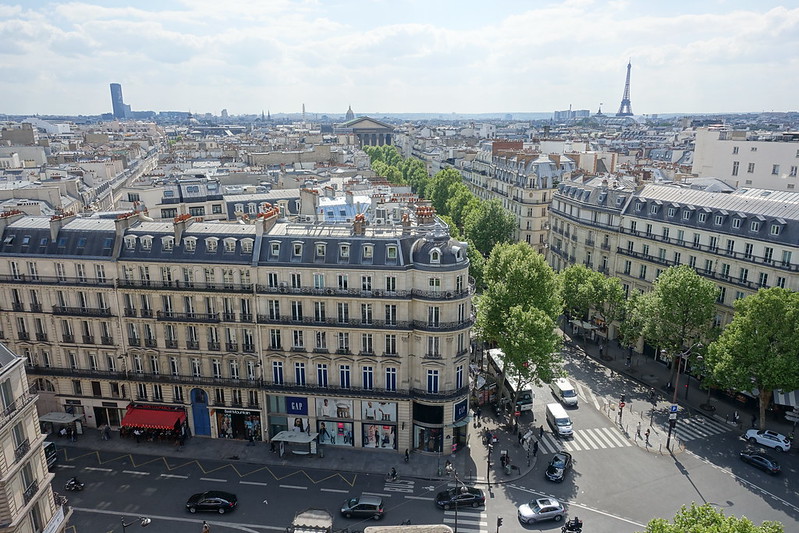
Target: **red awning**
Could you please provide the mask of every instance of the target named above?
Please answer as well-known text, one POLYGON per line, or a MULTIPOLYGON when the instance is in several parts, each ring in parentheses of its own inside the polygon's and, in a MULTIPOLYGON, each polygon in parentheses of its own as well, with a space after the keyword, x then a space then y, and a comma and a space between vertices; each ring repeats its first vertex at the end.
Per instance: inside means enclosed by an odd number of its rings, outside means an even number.
POLYGON ((134 407, 128 410, 122 421, 122 426, 137 427, 157 429, 175 429, 178 424, 183 422, 186 418, 185 412, 181 411, 150 409, 134 407))

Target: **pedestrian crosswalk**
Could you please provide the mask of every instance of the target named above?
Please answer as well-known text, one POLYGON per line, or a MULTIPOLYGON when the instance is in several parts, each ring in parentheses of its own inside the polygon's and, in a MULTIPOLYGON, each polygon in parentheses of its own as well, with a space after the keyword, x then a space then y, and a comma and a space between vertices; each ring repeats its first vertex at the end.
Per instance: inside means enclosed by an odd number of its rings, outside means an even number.
POLYGON ((458 508, 456 517, 456 511, 453 509, 444 512, 444 524, 451 526, 458 532, 469 533, 488 533, 488 525, 486 513, 484 509, 464 508, 458 508))
POLYGON ((592 428, 579 430, 575 430, 571 439, 559 439, 550 433, 545 433, 539 443, 540 448, 546 453, 554 453, 558 451, 565 450, 571 452, 578 451, 628 447, 633 445, 616 427, 602 427, 600 428, 592 428))
POLYGON ((701 416, 696 416, 689 418, 678 418, 675 429, 678 438, 683 441, 687 441, 728 432, 737 429, 736 426, 701 416))

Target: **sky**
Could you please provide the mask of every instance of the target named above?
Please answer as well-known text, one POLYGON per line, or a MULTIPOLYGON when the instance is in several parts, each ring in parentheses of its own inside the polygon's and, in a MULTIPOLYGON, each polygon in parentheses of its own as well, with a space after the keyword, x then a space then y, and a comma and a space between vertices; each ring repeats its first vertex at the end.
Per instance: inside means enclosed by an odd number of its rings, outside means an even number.
POLYGON ((301 112, 303 103, 309 113, 344 114, 350 105, 356 114, 403 113, 481 113, 548 112, 570 108, 616 113, 621 102, 628 60, 632 62, 631 99, 634 114, 796 111, 799 91, 799 0, 479 0, 96 0, 65 2, 0 0, 0 114, 97 114, 111 112, 109 83, 122 83, 125 102, 135 110, 164 110, 240 114, 301 112))

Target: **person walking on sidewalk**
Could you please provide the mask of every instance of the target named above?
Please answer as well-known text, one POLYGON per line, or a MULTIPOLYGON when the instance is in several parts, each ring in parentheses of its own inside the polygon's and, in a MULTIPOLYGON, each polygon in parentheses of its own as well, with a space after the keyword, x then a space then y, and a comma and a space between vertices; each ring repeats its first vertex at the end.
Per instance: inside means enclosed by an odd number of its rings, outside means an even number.
POLYGON ((535 441, 533 445, 532 453, 534 458, 537 454, 539 448, 539 444, 538 441, 535 441))
POLYGON ((210 533, 211 531, 210 527, 205 520, 204 522, 203 520, 201 533, 210 533))
POLYGON ((637 438, 641 438, 641 424, 640 420, 637 424, 636 434, 637 438))
POLYGON ((645 442, 646 446, 648 446, 650 445, 649 440, 650 434, 650 430, 648 427, 647 430, 645 432, 645 442))
POLYGON ((544 431, 544 427, 542 424, 539 429, 539 439, 543 437, 544 431))

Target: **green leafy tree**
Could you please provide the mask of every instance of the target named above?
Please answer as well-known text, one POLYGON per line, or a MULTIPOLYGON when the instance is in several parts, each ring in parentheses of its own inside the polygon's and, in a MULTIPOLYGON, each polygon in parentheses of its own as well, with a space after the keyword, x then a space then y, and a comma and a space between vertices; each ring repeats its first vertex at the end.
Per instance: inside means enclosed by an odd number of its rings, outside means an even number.
POLYGON ((471 192, 465 184, 461 183, 454 186, 451 197, 446 202, 446 209, 448 213, 459 227, 463 227, 464 214, 468 214, 467 207, 475 208, 480 202, 471 192))
POLYGON ((767 521, 758 526, 745 517, 739 518, 732 516, 725 516, 723 512, 709 504, 698 506, 693 502, 690 507, 683 506, 680 511, 671 522, 665 519, 659 518, 653 519, 648 523, 644 533, 777 533, 784 533, 783 525, 777 522, 767 521))
POLYGON ((757 293, 735 301, 735 313, 732 321, 723 331, 718 339, 709 346, 703 364, 716 384, 739 391, 749 391, 756 388, 759 392, 759 420, 761 429, 765 428, 765 411, 774 390, 792 391, 799 388, 799 293, 776 287, 767 289, 761 289, 757 293))
POLYGON ((425 190, 425 198, 429 200, 438 213, 444 214, 448 214, 446 207, 446 201, 450 198, 453 187, 462 183, 462 178, 460 174, 457 170, 448 168, 437 173, 428 184, 425 190))
POLYGON ((469 271, 470 275, 475 279, 475 288, 478 293, 482 293, 485 288, 484 271, 486 259, 478 249, 467 239, 468 246, 467 251, 467 256, 470 262, 469 271))
POLYGON ((652 313, 651 308, 653 301, 653 292, 646 293, 634 292, 622 305, 619 310, 619 318, 618 336, 620 341, 623 346, 630 348, 634 347, 638 342, 644 329, 647 319, 652 313))
POLYGON ((466 234, 475 244, 480 252, 487 256, 491 253, 495 245, 512 241, 517 222, 514 216, 503 208, 499 200, 493 199, 488 201, 480 203, 478 207, 467 215, 464 221, 464 230, 466 234))
MULTIPOLYGON (((674 360, 688 349, 692 349, 701 341, 706 340, 716 311, 715 304, 718 292, 713 282, 698 275, 694 269, 686 265, 679 265, 665 270, 654 282, 651 299, 646 306, 648 313, 643 334, 648 340, 661 348, 674 360)), ((676 383, 679 364, 673 364, 672 383, 676 383)))
POLYGON ((570 265, 558 275, 560 284, 560 291, 563 301, 565 310, 570 317, 577 317, 582 318, 586 317, 592 304, 593 292, 590 281, 594 274, 599 274, 581 264, 570 265))

